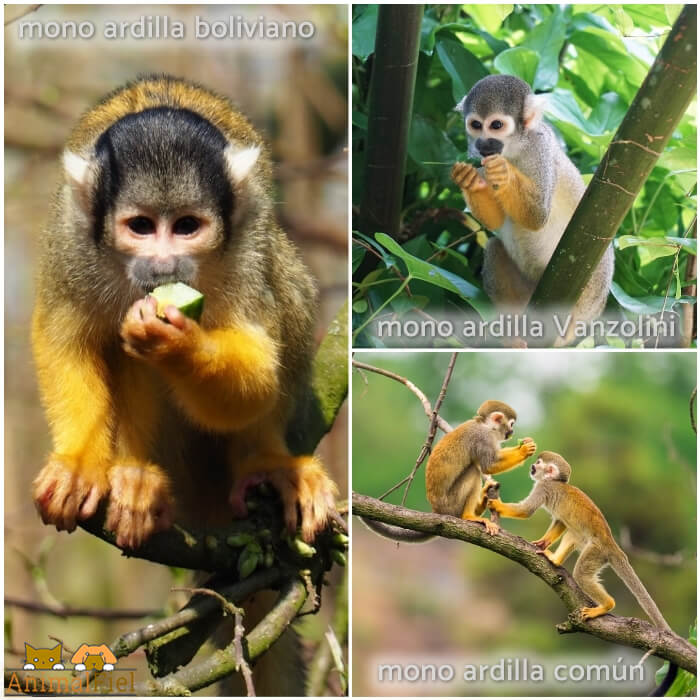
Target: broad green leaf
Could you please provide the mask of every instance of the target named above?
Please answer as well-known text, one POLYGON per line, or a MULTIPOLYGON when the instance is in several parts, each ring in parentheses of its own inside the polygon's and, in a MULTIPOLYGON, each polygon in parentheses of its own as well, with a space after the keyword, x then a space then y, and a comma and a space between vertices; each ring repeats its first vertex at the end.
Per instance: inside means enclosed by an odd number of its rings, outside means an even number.
POLYGON ((534 81, 539 60, 538 54, 532 50, 521 47, 517 47, 501 52, 494 60, 494 65, 500 73, 514 76, 520 78, 532 86, 534 81))
POLYGON ((363 13, 356 18, 352 24, 352 54, 361 58, 364 62, 374 51, 376 33, 378 5, 367 5, 363 13))
POLYGON ((627 235, 616 238, 616 244, 619 249, 622 250, 628 247, 635 246, 662 249, 666 251, 656 256, 659 257, 676 254, 678 246, 693 255, 697 255, 697 239, 668 236, 650 238, 627 235))
POLYGON ((599 100, 594 107, 588 119, 588 123, 591 130, 597 134, 602 134, 608 132, 614 132, 618 127, 627 111, 627 106, 617 93, 606 93, 599 97, 599 100))
POLYGON ((478 299, 484 295, 480 290, 456 275, 409 254, 395 241, 384 233, 376 233, 375 237, 377 241, 393 254, 404 262, 410 275, 425 282, 438 286, 459 296, 468 301, 478 299))
POLYGON ((695 299, 690 297, 682 297, 678 300, 661 296, 650 295, 642 297, 633 297, 629 295, 616 283, 612 281, 611 288, 611 292, 618 303, 625 309, 639 315, 660 313, 662 310, 671 311, 677 302, 684 303, 695 303, 695 299))
POLYGON ((479 5, 468 5, 462 6, 466 13, 472 17, 477 25, 485 29, 492 34, 496 33, 499 30, 505 19, 513 10, 514 4, 481 4, 479 5))
POLYGON ((354 274, 360 265, 365 256, 366 252, 366 248, 353 241, 352 246, 352 273, 354 274))
POLYGON ((432 54, 435 42, 435 34, 441 27, 440 23, 435 19, 424 13, 422 20, 421 27, 420 50, 421 51, 428 54, 432 54))
POLYGON ((534 90, 550 90, 557 84, 559 76, 559 54, 564 43, 566 32, 566 21, 563 12, 555 5, 555 8, 551 15, 545 20, 536 25, 526 36, 521 45, 522 47, 532 49, 539 58, 534 79, 532 85, 534 90))
POLYGON ((408 152, 411 158, 430 172, 441 176, 441 181, 449 182, 449 173, 452 165, 457 161, 458 153, 457 149, 446 133, 433 122, 419 114, 414 114, 410 129, 408 147, 408 152))
POLYGON ((569 41, 578 48, 585 51, 600 61, 610 70, 617 71, 624 76, 630 82, 636 85, 640 85, 646 76, 646 68, 629 54, 622 40, 618 37, 606 31, 592 27, 584 31, 576 31, 569 37, 569 41))
POLYGON ((452 83, 452 94, 456 105, 464 97, 478 80, 488 75, 488 71, 479 60, 460 43, 449 35, 439 34, 435 45, 437 54, 442 64, 449 75, 452 83))
POLYGON ((591 133, 588 123, 573 95, 568 90, 556 89, 547 96, 547 101, 546 112, 551 115, 556 119, 573 125, 588 134, 591 133))

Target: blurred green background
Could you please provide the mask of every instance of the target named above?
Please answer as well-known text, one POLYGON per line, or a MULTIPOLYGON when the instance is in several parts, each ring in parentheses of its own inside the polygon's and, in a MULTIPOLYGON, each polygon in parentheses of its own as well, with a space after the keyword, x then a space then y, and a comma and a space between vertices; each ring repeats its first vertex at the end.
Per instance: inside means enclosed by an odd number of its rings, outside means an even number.
MULTIPOLYGON (((606 515, 614 535, 628 553, 634 567, 674 630, 685 637, 696 616, 696 436, 690 425, 689 399, 696 382, 695 353, 609 353, 513 352, 461 352, 440 415, 454 426, 472 417, 481 402, 490 398, 506 401, 519 412, 514 439, 531 436, 540 448, 560 452, 572 464, 572 483, 587 492, 606 515)), ((369 532, 355 519, 353 533, 353 692, 357 695, 482 695, 636 695, 647 691, 661 662, 653 658, 646 662, 645 682, 641 687, 617 683, 612 687, 508 682, 479 685, 378 683, 377 663, 448 663, 456 667, 458 680, 463 665, 509 657, 541 662, 614 663, 619 657, 634 665, 643 653, 615 646, 585 634, 559 636, 553 626, 565 619, 565 609, 554 593, 525 569, 489 551, 457 541, 436 540, 420 545, 396 545, 369 532)), ((353 370, 353 490, 377 497, 410 472, 428 432, 428 420, 418 400, 403 384, 369 372, 353 370)), ((434 403, 442 383, 451 353, 414 352, 410 353, 356 353, 354 359, 392 371, 413 381, 434 403)), ((523 499, 533 485, 526 468, 499 475, 502 499, 509 502, 523 499)), ((639 606, 615 574, 606 569, 603 578, 622 615, 645 618, 639 606)), ((541 510, 528 521, 504 520, 505 528, 532 541, 543 534, 551 519, 541 510)), ((423 464, 405 504, 409 507, 430 512, 425 496, 423 464)), ((387 499, 399 504, 403 488, 387 499)))

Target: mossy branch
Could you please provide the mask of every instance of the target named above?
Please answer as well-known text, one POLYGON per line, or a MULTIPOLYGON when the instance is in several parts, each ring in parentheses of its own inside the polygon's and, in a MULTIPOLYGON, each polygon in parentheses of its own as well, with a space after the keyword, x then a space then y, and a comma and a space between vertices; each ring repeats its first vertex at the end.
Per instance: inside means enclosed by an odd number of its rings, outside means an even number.
POLYGON ((697 671, 697 648, 676 634, 663 630, 644 620, 607 614, 591 621, 584 621, 575 613, 579 608, 593 604, 581 590, 566 569, 554 566, 529 542, 503 529, 496 535, 489 535, 480 524, 463 521, 457 518, 433 513, 424 513, 385 503, 367 496, 353 493, 352 512, 356 515, 430 534, 464 541, 493 551, 521 565, 544 581, 560 598, 569 614, 567 620, 557 626, 558 633, 581 632, 595 636, 610 642, 646 650, 653 650, 654 655, 667 660, 696 675, 697 671))

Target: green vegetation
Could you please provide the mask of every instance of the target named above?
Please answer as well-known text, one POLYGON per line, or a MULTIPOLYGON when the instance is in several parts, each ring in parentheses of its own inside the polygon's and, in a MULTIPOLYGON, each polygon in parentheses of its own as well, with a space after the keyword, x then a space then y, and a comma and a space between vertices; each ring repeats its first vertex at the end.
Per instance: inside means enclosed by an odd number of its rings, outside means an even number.
MULTIPOLYGON (((456 5, 426 6, 422 28, 412 121, 409 134, 401 229, 396 236, 401 246, 373 231, 356 231, 353 246, 354 298, 354 346, 380 347, 383 343, 371 333, 370 321, 389 313, 401 316, 413 310, 428 314, 443 309, 486 319, 491 306, 481 290, 479 272, 487 234, 464 210, 463 196, 449 178, 453 163, 465 159, 467 146, 462 118, 453 108, 477 80, 491 73, 508 73, 524 79, 538 92, 548 94, 547 118, 565 144, 568 154, 588 181, 594 172, 678 14, 682 6, 646 5, 598 5, 456 5), (376 266, 367 264, 367 257, 380 260, 376 266)), ((696 114, 691 104, 620 227, 615 240, 616 272, 608 309, 625 318, 673 310, 694 302, 696 240, 694 229, 696 185, 696 114)), ((369 88, 378 8, 376 4, 353 7, 353 203, 358 207, 363 195, 369 88)))

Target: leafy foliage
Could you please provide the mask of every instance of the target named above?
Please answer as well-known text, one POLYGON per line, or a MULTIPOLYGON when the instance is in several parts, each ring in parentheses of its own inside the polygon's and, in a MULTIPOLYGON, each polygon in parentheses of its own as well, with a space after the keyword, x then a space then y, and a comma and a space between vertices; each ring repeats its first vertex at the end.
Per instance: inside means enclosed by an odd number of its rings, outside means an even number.
MULTIPOLYGON (((431 309, 445 309, 487 318, 492 311, 480 287, 479 273, 487 234, 465 210, 463 196, 449 178, 452 164, 465 159, 467 146, 463 123, 454 106, 479 79, 491 73, 507 73, 524 79, 535 91, 548 93, 546 117, 564 143, 569 156, 589 181, 679 12, 679 6, 647 5, 600 6, 512 5, 427 5, 422 25, 413 114, 409 140, 402 215, 401 247, 368 231, 353 238, 353 274, 368 254, 382 260, 375 270, 354 281, 354 346, 382 347, 382 341, 370 333, 371 322, 389 312, 400 316, 412 310, 429 317, 431 309), (456 289, 444 280, 462 279, 456 289), (418 260, 425 274, 416 274, 418 260)), ((695 300, 684 296, 683 287, 696 283, 688 265, 697 253, 694 231, 696 204, 696 115, 692 105, 679 125, 620 228, 615 242, 616 272, 609 307, 624 316, 668 310, 695 300)), ((378 10, 376 5, 353 6, 353 204, 358 207, 363 189, 368 94, 378 10)))

